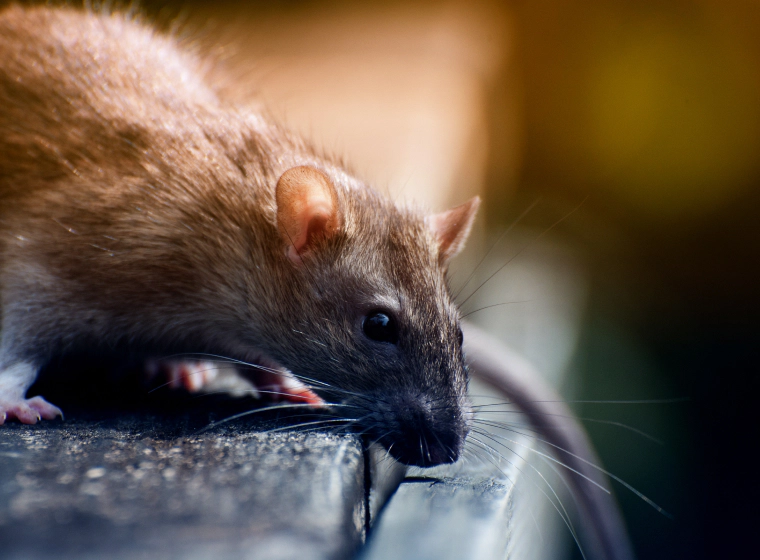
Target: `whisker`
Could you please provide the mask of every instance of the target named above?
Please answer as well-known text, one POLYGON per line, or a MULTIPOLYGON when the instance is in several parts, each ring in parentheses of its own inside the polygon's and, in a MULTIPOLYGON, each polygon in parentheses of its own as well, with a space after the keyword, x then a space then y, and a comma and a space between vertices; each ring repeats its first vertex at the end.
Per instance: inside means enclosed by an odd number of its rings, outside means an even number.
MULTIPOLYGON (((587 417, 573 417, 566 415, 542 412, 534 412, 533 414, 544 416, 558 417, 563 418, 576 418, 584 421, 609 425, 619 427, 628 430, 637 434, 660 445, 664 445, 663 441, 642 430, 621 422, 609 420, 589 418, 587 417)), ((478 411, 477 414, 487 414, 491 413, 502 414, 523 414, 522 411, 516 410, 487 410, 485 411, 478 411)))
MULTIPOLYGON (((195 375, 201 374, 212 370, 212 368, 205 368, 180 376, 179 379, 185 379, 191 377, 195 375)), ((153 388, 148 391, 148 395, 149 394, 166 387, 172 384, 175 380, 170 380, 153 388)))
POLYGON ((459 318, 464 319, 477 312, 496 307, 522 303, 528 303, 534 300, 520 300, 518 301, 504 302, 490 305, 479 308, 468 312, 459 318))
MULTIPOLYGON (((479 435, 487 437, 496 443, 513 453, 536 473, 546 485, 559 504, 559 509, 554 502, 538 484, 534 482, 534 486, 540 490, 553 506, 565 523, 574 539, 582 556, 585 560, 585 555, 580 543, 577 533, 570 516, 562 501, 554 488, 540 471, 534 466, 524 457, 506 445, 495 440, 490 436, 494 435, 480 430, 479 435)), ((521 474, 523 471, 513 464, 521 474)), ((482 442, 481 445, 487 445, 482 442)))
POLYGON ((196 433, 202 433, 222 424, 244 417, 260 413, 278 410, 300 408, 308 407, 313 409, 313 406, 309 404, 288 404, 284 405, 278 405, 258 408, 239 413, 218 421, 211 423, 197 432, 196 433))
MULTIPOLYGON (((582 473, 559 460, 541 452, 529 446, 525 445, 499 434, 490 434, 494 437, 505 440, 525 448, 554 462, 580 476, 596 486, 608 494, 612 493, 608 489, 582 473)), ((537 437, 529 434, 522 434, 510 428, 503 428, 505 429, 524 436, 533 438, 539 441, 545 441, 537 437)), ((485 422, 481 422, 485 425, 491 426, 492 424, 485 422)), ((493 426, 497 428, 501 426, 493 426)))
POLYGON ((523 218, 541 201, 541 197, 539 197, 520 214, 512 223, 492 244, 478 263, 473 269, 463 285, 459 288, 453 298, 455 301, 459 295, 469 283, 490 254, 497 245, 499 243, 509 234, 512 229, 518 225, 523 218))
MULTIPOLYGON (((350 408, 361 410, 361 407, 347 403, 339 403, 325 402, 325 405, 315 405, 311 403, 295 403, 298 404, 307 404, 315 409, 327 407, 331 408, 335 407, 350 408)), ((256 389, 257 393, 267 395, 281 396, 296 399, 306 399, 290 393, 276 391, 262 390, 256 389)), ((197 394, 191 396, 195 399, 223 394, 230 394, 228 390, 224 389, 221 390, 204 392, 197 394)), ((261 399, 256 399, 262 403, 262 408, 267 408, 271 409, 271 406, 261 399)))
POLYGON ((524 251, 536 243, 540 239, 558 225, 564 221, 581 208, 590 195, 572 210, 566 214, 525 245, 514 255, 510 258, 494 272, 471 293, 465 300, 461 302, 460 307, 462 306, 496 275, 515 259, 521 255, 524 251))
MULTIPOLYGON (((584 458, 548 441, 533 435, 520 432, 511 428, 507 428, 502 426, 494 426, 501 427, 508 431, 529 437, 555 448, 563 452, 588 465, 594 469, 606 475, 621 484, 660 513, 669 519, 673 519, 673 516, 652 500, 624 480, 605 469, 584 458)), ((531 448, 530 449, 534 452, 560 464, 571 470, 576 471, 551 457, 531 448)), ((604 488, 581 473, 577 473, 601 488, 609 494, 611 492, 604 488)), ((513 441, 503 436, 498 437, 502 437, 508 441, 513 441)), ((487 425, 487 422, 480 422, 487 425)))
MULTIPOLYGON (((572 523, 569 515, 561 500, 552 486, 540 472, 527 461, 513 450, 506 446, 504 447, 522 459, 529 466, 533 469, 544 482, 557 500, 559 506, 554 501, 535 481, 532 481, 535 487, 542 493, 557 512, 571 534, 580 553, 584 560, 586 560, 585 554, 580 542, 576 531, 572 523)), ((492 447, 473 437, 467 439, 472 439, 475 444, 487 449, 493 449, 492 447)), ((497 451, 498 455, 522 473, 523 471, 512 462, 497 451)), ((503 474, 507 475, 498 465, 494 465, 503 474)), ((487 435, 487 432, 480 431, 478 435, 487 435)))
POLYGON ((328 420, 315 421, 302 423, 294 425, 290 425, 267 430, 266 430, 259 433, 265 434, 269 434, 283 431, 292 430, 296 430, 303 427, 315 425, 327 424, 339 422, 349 422, 354 419, 326 419, 328 420))
POLYGON ((203 361, 208 361, 214 363, 226 363, 240 365, 268 371, 273 373, 282 374, 282 371, 264 366, 260 364, 256 364, 225 356, 211 353, 193 352, 191 353, 182 353, 165 356, 157 359, 160 361, 169 361, 177 358, 198 357, 204 357, 203 361))
MULTIPOLYGON (((689 397, 673 397, 675 398, 653 399, 631 400, 565 400, 561 399, 549 400, 527 400, 521 402, 548 403, 583 404, 671 404, 691 401, 689 397)), ((504 406, 508 405, 521 406, 517 403, 512 401, 504 401, 501 403, 497 403, 478 405, 473 405, 473 408, 478 408, 494 406, 504 406)), ((469 395, 475 398, 486 398, 497 399, 502 398, 491 395, 469 395)))
MULTIPOLYGON (((353 397, 368 402, 372 400, 383 400, 379 397, 375 396, 371 399, 365 395, 337 387, 326 382, 289 371, 285 371, 245 361, 216 354, 208 353, 184 353, 167 356, 159 359, 164 360, 168 360, 181 357, 203 357, 205 361, 210 361, 218 363, 229 363, 259 370, 286 377, 291 376, 300 381, 318 386, 318 387, 311 386, 308 388, 315 389, 321 387, 321 390, 328 391, 353 397), (215 360, 207 360, 208 357, 215 358, 215 360)), ((169 384, 169 382, 151 390, 151 392, 161 388, 169 384)))
POLYGON ((193 357, 197 356, 214 358, 223 363, 230 363, 260 370, 283 376, 291 375, 299 380, 303 380, 335 390, 341 390, 323 381, 312 379, 289 371, 285 372, 277 369, 233 358, 211 353, 197 353, 188 353, 171 355, 160 359, 165 360, 181 357, 193 357))

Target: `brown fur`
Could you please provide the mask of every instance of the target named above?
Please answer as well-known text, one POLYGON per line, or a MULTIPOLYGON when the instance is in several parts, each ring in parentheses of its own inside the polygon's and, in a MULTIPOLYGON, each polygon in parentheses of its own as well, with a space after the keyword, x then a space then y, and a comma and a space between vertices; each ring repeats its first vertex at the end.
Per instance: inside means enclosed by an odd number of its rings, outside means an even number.
MULTIPOLYGON (((403 431, 414 425, 448 442, 434 463, 457 456, 467 425, 466 373, 458 340, 458 315, 447 289, 439 238, 447 248, 460 246, 470 227, 477 203, 455 223, 442 218, 429 222, 416 210, 398 207, 308 147, 306 143, 251 110, 230 105, 203 81, 203 62, 180 49, 175 42, 121 14, 95 14, 69 9, 9 7, 0 13, 0 284, 2 307, 0 373, 20 361, 42 367, 50 358, 87 347, 118 348, 143 356, 180 352, 212 352, 243 360, 256 360, 262 353, 294 372, 359 394, 366 429, 371 432, 403 431), (284 171, 303 164, 318 169, 334 185, 341 214, 340 229, 321 241, 298 268, 285 256, 287 243, 278 232, 275 185, 284 171), (401 338, 396 346, 371 342, 362 335, 361 318, 377 307, 395 313, 401 338), (400 420, 394 408, 412 406, 426 421, 400 420), (367 405, 371 395, 383 395, 387 406, 367 405), (446 417, 438 429, 427 425, 446 417)), ((408 461, 426 462, 410 454, 408 461)))

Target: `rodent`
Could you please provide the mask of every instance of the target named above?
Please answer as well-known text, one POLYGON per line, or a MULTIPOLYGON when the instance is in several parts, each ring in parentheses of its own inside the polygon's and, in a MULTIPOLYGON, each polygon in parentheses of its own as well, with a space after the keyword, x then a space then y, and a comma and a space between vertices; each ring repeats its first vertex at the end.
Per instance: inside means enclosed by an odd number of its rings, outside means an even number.
MULTIPOLYGON (((455 461, 460 457, 473 415, 466 393, 468 375, 459 314, 446 284, 446 265, 464 244, 480 202, 477 198, 446 212, 430 215, 392 203, 295 135, 263 118, 256 110, 230 104, 205 82, 203 61, 178 47, 174 41, 120 13, 94 13, 65 8, 10 6, 0 14, 0 424, 12 417, 29 424, 61 413, 40 397, 24 398, 41 367, 54 357, 89 348, 151 358, 182 353, 207 353, 261 365, 270 379, 273 371, 288 371, 308 383, 287 396, 314 404, 336 403, 349 408, 359 428, 404 463, 426 467, 455 461)), ((490 380, 528 410, 536 400, 554 400, 550 389, 497 376, 490 380)), ((484 353, 474 369, 508 371, 484 353)), ((536 428, 551 441, 563 440, 542 419, 536 428)), ((569 450, 594 459, 584 437, 569 450)), ((625 530, 608 538, 625 549, 625 530)), ((611 551, 605 558, 628 558, 611 551)))
POLYGON ((28 423, 60 413, 40 398, 22 400, 40 368, 53 357, 86 347, 111 348, 146 358, 170 354, 209 353, 290 372, 314 382, 313 389, 328 401, 341 400, 366 431, 402 462, 424 466, 456 461, 466 436, 469 412, 458 313, 446 286, 445 265, 463 244, 475 216, 478 199, 439 215, 426 216, 415 209, 397 206, 294 135, 264 119, 258 112, 226 103, 203 79, 202 62, 165 37, 119 13, 101 15, 69 9, 9 7, 0 17, 0 205, 2 324, 0 347, 0 412, 28 423))

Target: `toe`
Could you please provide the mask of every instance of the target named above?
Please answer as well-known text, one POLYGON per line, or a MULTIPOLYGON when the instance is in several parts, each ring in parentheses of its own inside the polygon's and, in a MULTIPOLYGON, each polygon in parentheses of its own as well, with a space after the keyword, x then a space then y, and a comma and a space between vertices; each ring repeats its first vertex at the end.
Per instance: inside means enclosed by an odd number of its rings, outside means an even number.
POLYGON ((13 410, 9 411, 9 416, 12 415, 19 421, 24 424, 34 425, 41 419, 39 413, 24 403, 16 406, 13 410))
POLYGON ((192 361, 173 361, 164 364, 163 369, 166 373, 167 385, 173 389, 178 389, 183 388, 187 391, 193 393, 200 391, 209 383, 216 378, 218 371, 216 363, 203 361, 198 362, 192 361))
POLYGON ((204 383, 203 374, 203 362, 198 363, 188 363, 185 369, 185 373, 183 380, 185 389, 189 392, 196 392, 202 388, 204 383))
POLYGON ((202 365, 201 383, 202 387, 204 387, 215 380, 217 378, 219 371, 217 364, 210 362, 203 362, 202 365))
POLYGON ((49 403, 41 397, 38 396, 28 400, 27 403, 30 408, 38 413, 38 414, 42 419, 51 420, 59 416, 63 419, 63 414, 61 409, 49 403))

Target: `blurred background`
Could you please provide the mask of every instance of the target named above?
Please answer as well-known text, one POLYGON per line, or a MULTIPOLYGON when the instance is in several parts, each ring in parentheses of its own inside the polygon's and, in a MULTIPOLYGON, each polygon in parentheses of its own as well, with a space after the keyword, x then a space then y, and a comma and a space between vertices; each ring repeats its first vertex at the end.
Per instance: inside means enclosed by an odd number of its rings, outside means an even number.
POLYGON ((637 2, 591 0, 350 2, 346 1, 152 2, 141 3, 151 18, 211 52, 232 80, 219 85, 238 100, 260 99, 273 115, 351 162, 357 174, 398 199, 416 201, 438 212, 479 193, 486 201, 472 242, 452 273, 452 283, 466 314, 527 354, 572 401, 620 401, 683 398, 687 401, 649 404, 575 403, 573 407, 583 417, 627 424, 658 438, 659 444, 613 424, 585 422, 606 467, 674 514, 672 521, 620 486, 616 487, 639 558, 743 557, 758 549, 760 484, 752 456, 758 437, 758 339, 760 235, 760 5, 754 0, 641 0, 637 2))

